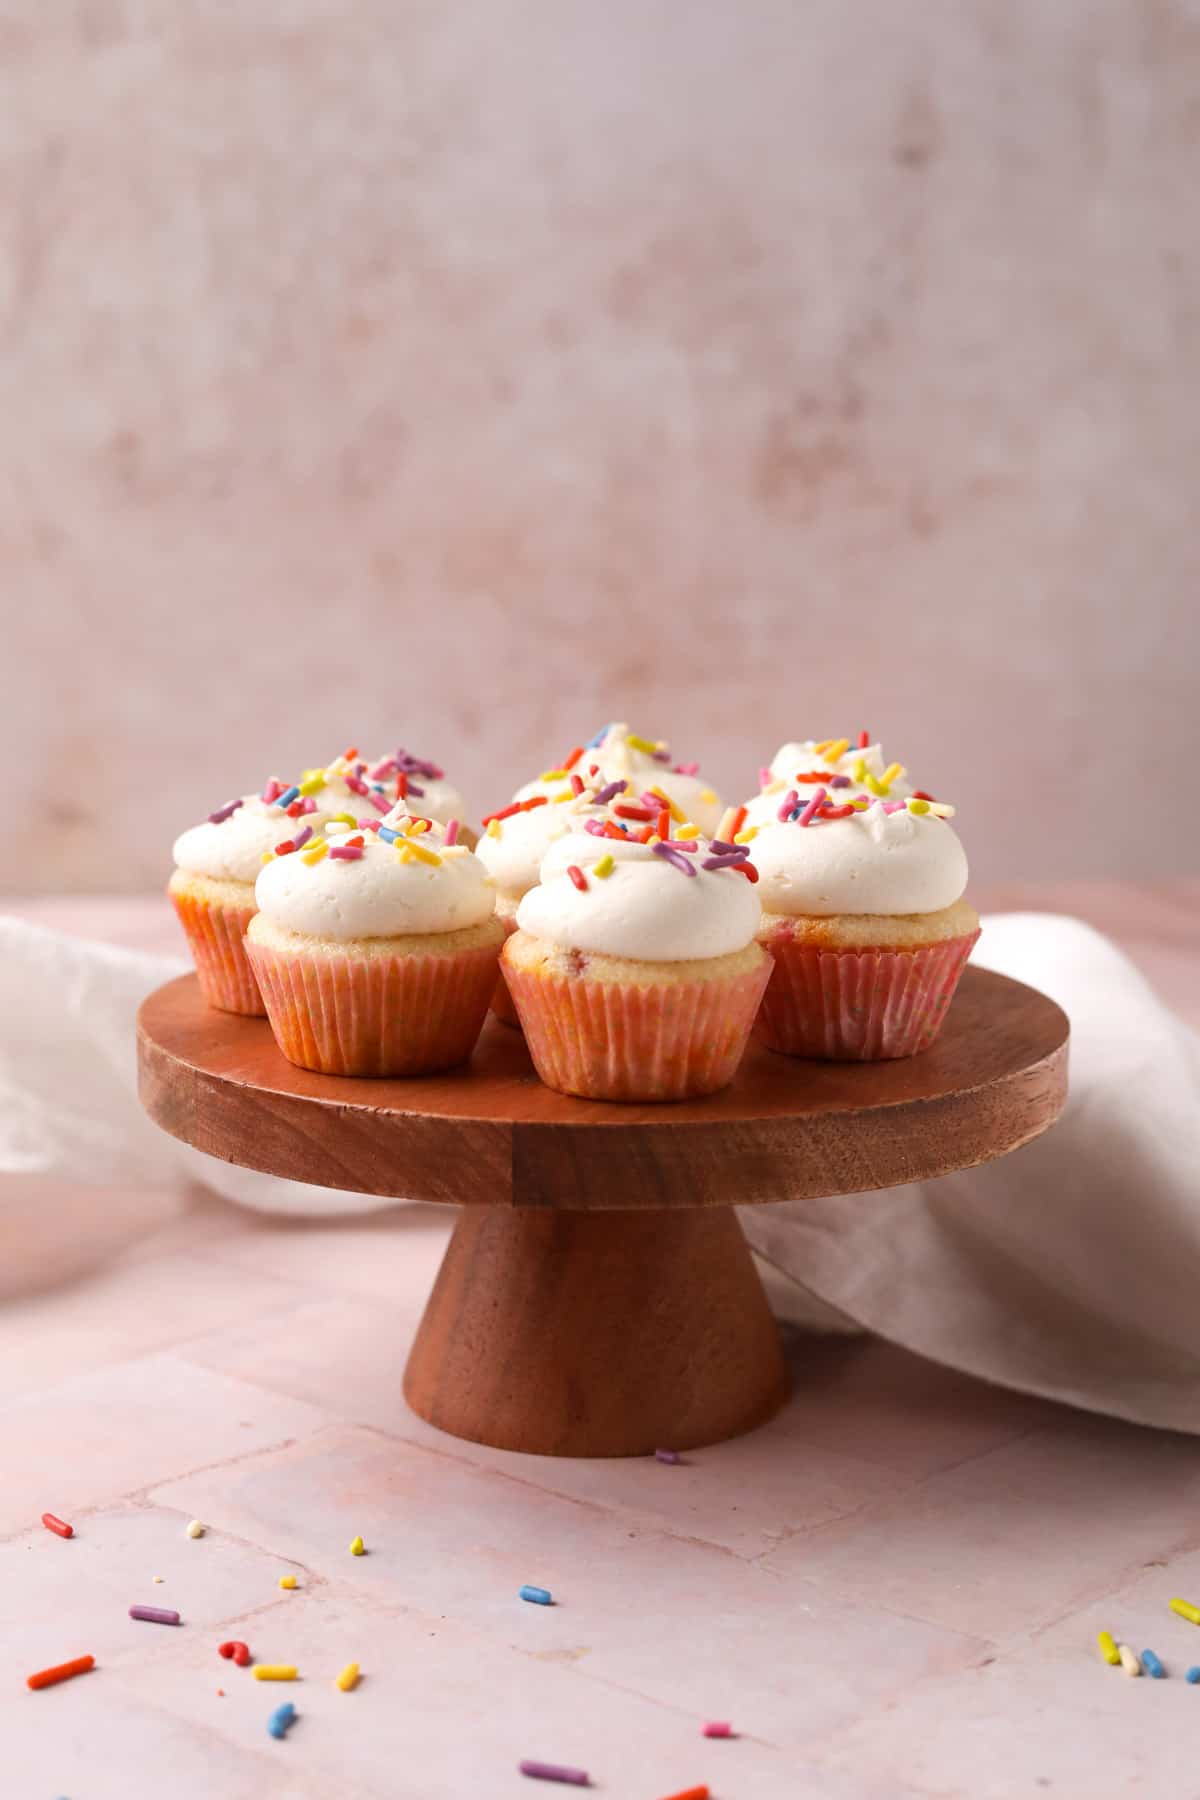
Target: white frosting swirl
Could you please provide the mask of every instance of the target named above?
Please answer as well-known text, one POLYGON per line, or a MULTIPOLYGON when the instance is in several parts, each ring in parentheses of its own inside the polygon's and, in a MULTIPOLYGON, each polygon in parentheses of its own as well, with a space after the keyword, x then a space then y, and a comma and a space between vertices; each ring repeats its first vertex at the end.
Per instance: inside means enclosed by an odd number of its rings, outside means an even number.
POLYGON ((178 868, 189 874, 253 884, 262 866, 262 855, 308 823, 318 823, 315 815, 293 821, 283 809, 263 802, 259 795, 251 795, 225 820, 218 822, 207 821, 190 828, 177 837, 173 849, 173 859, 178 868))
MULTIPOLYGON (((771 786, 747 802, 747 823, 762 824, 775 820, 789 788, 798 774, 829 770, 832 775, 845 779, 845 785, 831 790, 831 798, 847 799, 852 795, 870 791, 864 778, 868 775, 879 782, 890 766, 879 743, 863 747, 852 746, 832 761, 818 750, 816 741, 790 741, 780 747, 770 763, 771 786)), ((886 797, 900 800, 910 796, 914 788, 904 775, 896 776, 888 785, 886 797)), ((802 799, 811 794, 813 784, 803 783, 799 789, 802 799)))
POLYGON ((537 883, 542 860, 552 841, 580 828, 580 803, 559 804, 549 803, 501 820, 499 835, 481 834, 475 851, 502 893, 511 898, 519 898, 537 883))
MULTIPOLYGON (((605 782, 623 778, 629 785, 629 798, 635 798, 649 787, 659 787, 681 810, 685 819, 697 825, 702 832, 710 835, 715 831, 724 810, 721 799, 700 776, 679 773, 668 761, 659 760, 653 753, 630 744, 631 730, 626 723, 609 724, 599 744, 586 748, 576 767, 576 772, 594 781, 588 773, 594 765, 605 782)), ((552 798, 563 791, 566 782, 546 782, 540 778, 519 788, 513 799, 521 800, 543 793, 552 798)))
MULTIPOLYGON (((484 922, 493 912, 494 893, 490 878, 474 853, 462 847, 446 848, 442 829, 436 825, 414 841, 440 858, 436 866, 421 860, 402 861, 399 842, 390 845, 373 832, 365 831, 362 857, 348 861, 327 854, 315 863, 306 862, 303 851, 280 856, 261 868, 255 890, 256 904, 266 920, 282 929, 308 936, 341 940, 451 932, 484 922)), ((347 830, 329 838, 334 845, 356 834, 347 830)), ((403 815, 394 811, 387 819, 394 826, 403 815)))
POLYGON ((951 905, 964 893, 968 870, 962 844, 949 824, 931 814, 915 815, 904 809, 888 813, 878 801, 864 811, 843 818, 801 827, 791 822, 761 826, 749 849, 759 873, 762 909, 769 913, 812 916, 933 913, 951 905))
POLYGON ((541 865, 541 884, 527 892, 517 911, 518 928, 560 946, 633 960, 675 962, 718 957, 738 952, 753 940, 761 913, 756 887, 735 870, 705 871, 699 866, 709 851, 707 844, 697 845, 695 876, 686 876, 650 846, 577 832, 552 842, 541 865), (608 878, 597 877, 593 866, 609 853, 616 864, 608 878), (588 890, 582 893, 565 872, 572 863, 584 873, 588 890))

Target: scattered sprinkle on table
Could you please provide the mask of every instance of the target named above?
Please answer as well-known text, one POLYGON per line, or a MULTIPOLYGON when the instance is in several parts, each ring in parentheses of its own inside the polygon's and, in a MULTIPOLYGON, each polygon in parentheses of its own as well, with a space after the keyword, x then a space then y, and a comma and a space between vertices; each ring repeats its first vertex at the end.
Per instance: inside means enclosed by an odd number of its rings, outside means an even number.
POLYGON ((51 1686, 91 1670, 96 1663, 93 1655, 85 1655, 58 1665, 48 1668, 27 1677, 27 1685, 32 1691, 51 1686))
POLYGON ((253 1673, 256 1680, 273 1680, 288 1681, 297 1679, 297 1667, 293 1665, 268 1665, 260 1664, 255 1666, 253 1673))
POLYGON ((707 1785, 701 1784, 667 1797, 667 1800, 709 1800, 709 1789, 707 1785))
POLYGON ((702 1734, 707 1738, 714 1738, 727 1739, 735 1736, 732 1726, 728 1721, 711 1721, 705 1723, 702 1728, 702 1734))
POLYGON ((655 1450, 654 1454, 657 1461, 661 1463, 675 1465, 680 1464, 682 1459, 679 1453, 673 1450, 660 1448, 655 1450))
POLYGON ((590 1779, 587 1771, 530 1759, 524 1759, 517 1765, 521 1774, 532 1778, 559 1782, 583 1787, 590 1786, 590 1779))
POLYGON ((1142 1673, 1142 1666, 1137 1654, 1128 1646, 1123 1644, 1118 1646, 1121 1665, 1124 1673, 1130 1677, 1140 1677, 1142 1673))
POLYGON ((357 1685, 359 1678, 359 1663, 350 1661, 337 1676, 335 1684, 340 1691, 347 1692, 352 1691, 357 1685))
POLYGON ((1194 1685, 1200 1684, 1200 1665, 1189 1667, 1186 1673, 1185 1679, 1187 1683, 1194 1685))
POLYGON ((130 1618, 142 1621, 174 1626, 180 1626, 181 1618, 178 1610, 139 1606, 129 1606, 128 1613, 130 1618))
POLYGON ((518 1591, 519 1597, 524 1601, 543 1606, 549 1606, 553 1604, 551 1591, 534 1585, 524 1584, 518 1591))
POLYGON ((296 1715, 296 1710, 293 1704, 289 1702, 284 1702, 273 1711, 269 1718, 267 1728, 269 1733, 273 1738, 282 1739, 290 1726, 294 1722, 296 1715))
POLYGON ((1100 1631, 1097 1640, 1100 1652, 1104 1660, 1111 1666, 1120 1666, 1120 1657, 1118 1647, 1111 1634, 1106 1631, 1100 1631))
POLYGON ((1169 1603, 1170 1610, 1195 1625, 1200 1625, 1200 1609, 1185 1600, 1178 1598, 1172 1598, 1169 1603))
POLYGON ((361 1536, 356 1536, 352 1541, 350 1545, 350 1554, 357 1556, 361 1556, 365 1554, 365 1549, 364 1542, 361 1536))
POLYGON ((291 1590, 297 1588, 297 1579, 295 1575, 289 1574, 280 1577, 278 1586, 282 1589, 291 1590))
POLYGON ((163 1584, 163 1577, 156 1575, 152 1578, 154 1584, 158 1585, 163 1584))
POLYGON ((222 1658, 231 1659, 239 1666, 247 1666, 250 1661, 250 1652, 245 1643, 235 1640, 223 1642, 218 1647, 218 1653, 222 1658))
POLYGON ((186 1530, 186 1534, 188 1538, 197 1539, 205 1535, 206 1528, 203 1523, 194 1519, 188 1523, 186 1530))
POLYGON ((47 1512, 41 1516, 41 1521, 46 1528, 58 1535, 67 1539, 72 1538, 74 1534, 72 1525, 64 1521, 51 1513, 47 1512))
POLYGON ((1155 1679, 1164 1679, 1167 1671, 1156 1653, 1148 1649, 1144 1649, 1141 1653, 1141 1661, 1143 1668, 1148 1675, 1155 1679))

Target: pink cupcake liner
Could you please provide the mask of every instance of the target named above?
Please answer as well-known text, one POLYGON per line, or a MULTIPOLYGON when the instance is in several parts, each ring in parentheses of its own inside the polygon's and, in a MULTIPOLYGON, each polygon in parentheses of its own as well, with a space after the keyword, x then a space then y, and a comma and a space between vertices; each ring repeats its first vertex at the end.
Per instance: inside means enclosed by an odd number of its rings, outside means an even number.
MULTIPOLYGON (((498 974, 490 1005, 492 1013, 502 1022, 519 1030, 521 1024, 503 973, 498 974)), ((497 915, 498 921, 503 927, 507 938, 517 930, 516 918, 497 915)))
POLYGON ((458 1065, 470 1056, 483 1022, 495 980, 497 953, 495 944, 439 955, 333 955, 302 951, 283 951, 247 940, 247 952, 259 982, 273 1034, 283 1055, 300 1067, 332 1075, 384 1077, 428 1073, 458 1065))
POLYGON ((245 932, 257 909, 253 905, 239 906, 209 901, 188 893, 170 893, 173 905, 186 934, 205 1001, 214 1008, 243 1015, 262 1016, 266 1009, 245 949, 245 932))
POLYGON ((742 1057, 770 971, 770 958, 743 975, 639 986, 530 972, 501 962, 538 1076, 548 1086, 562 1092, 599 1100, 672 1101, 711 1093, 731 1082, 742 1057))
POLYGON ((776 960, 757 1023, 757 1033, 770 1049, 795 1056, 827 1060, 883 1060, 911 1056, 929 1047, 938 1035, 969 954, 980 932, 909 950, 828 950, 797 943, 788 931, 776 932, 765 942, 776 960))

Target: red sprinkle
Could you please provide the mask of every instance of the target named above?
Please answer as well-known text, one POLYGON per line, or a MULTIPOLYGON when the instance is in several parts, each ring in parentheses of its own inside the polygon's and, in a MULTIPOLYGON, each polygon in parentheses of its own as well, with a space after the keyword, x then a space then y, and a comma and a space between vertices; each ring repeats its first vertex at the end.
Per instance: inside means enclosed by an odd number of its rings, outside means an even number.
POLYGON ((833 771, 823 770, 816 771, 798 772, 794 778, 797 782, 813 784, 833 779, 833 771))
POLYGON ((566 871, 572 882, 579 891, 588 892, 588 883, 581 869, 575 865, 569 865, 566 871))
POLYGON ((573 749, 568 756, 559 766, 566 772, 570 772, 583 755, 583 747, 580 746, 573 749))
POLYGON ((42 1515, 42 1522, 45 1527, 63 1538, 70 1538, 74 1535, 72 1525, 62 1520, 55 1515, 47 1512, 42 1515))
POLYGON ((294 818, 301 816, 305 810, 305 803, 303 799, 298 799, 290 803, 286 810, 287 816, 294 818))
POLYGON ((285 839, 274 846, 275 855, 284 855, 293 852, 296 847, 294 841, 290 839, 285 839))
POLYGON ((619 817, 642 821, 653 820, 655 815, 651 809, 634 805, 615 803, 613 807, 614 814, 619 817))
POLYGON ((502 821, 517 814, 521 809, 521 803, 515 802, 487 816, 481 821, 485 829, 493 820, 502 821))
POLYGON ((355 745, 343 751, 343 756, 346 761, 354 761, 358 755, 358 749, 355 745))
POLYGON ((859 732, 858 741, 858 748, 863 749, 868 748, 870 741, 869 734, 865 729, 859 732))
POLYGON ((548 795, 537 795, 524 800, 515 810, 525 812, 539 807, 548 804, 548 795))
POLYGON ((704 1724, 702 1730, 704 1736, 708 1738, 730 1738, 735 1735, 730 1723, 722 1721, 713 1721, 704 1724))
POLYGON ((735 871, 744 874, 753 885, 759 881, 759 873, 754 865, 747 860, 743 860, 735 865, 729 865, 737 870, 735 871))
POLYGON ((364 847, 364 840, 362 835, 348 837, 350 838, 343 840, 344 847, 360 849, 364 847))
POLYGON ((406 799, 408 791, 408 775, 402 771, 397 774, 397 779, 396 795, 397 799, 406 799))
POLYGON ((747 810, 745 806, 740 806, 735 813, 730 830, 730 841, 735 840, 737 834, 741 829, 747 815, 747 810))
POLYGON ((849 804, 823 806, 820 810, 818 816, 824 820, 834 820, 846 817, 858 809, 849 804))
POLYGON ((656 829, 659 837, 665 841, 670 838, 671 815, 669 809, 663 808, 658 815, 656 829))
POLYGON ((250 1660, 250 1653, 248 1648, 243 1642, 231 1640, 218 1645, 218 1654, 223 1658, 228 1659, 232 1658, 238 1666, 246 1666, 250 1660))
POLYGON ((914 798, 932 802, 934 801, 934 796, 926 792, 919 790, 915 790, 912 797, 914 798))
POLYGON ((581 778, 576 774, 572 773, 570 777, 570 782, 573 793, 577 796, 581 794, 584 790, 584 784, 581 778))

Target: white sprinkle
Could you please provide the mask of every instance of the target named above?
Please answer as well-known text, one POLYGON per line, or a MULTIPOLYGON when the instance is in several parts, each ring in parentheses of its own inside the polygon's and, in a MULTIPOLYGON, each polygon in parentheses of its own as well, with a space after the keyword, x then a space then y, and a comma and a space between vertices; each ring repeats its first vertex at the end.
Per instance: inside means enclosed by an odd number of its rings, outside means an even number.
POLYGON ((194 1519, 186 1526, 186 1534, 189 1538, 196 1539, 203 1536, 206 1528, 200 1521, 194 1519))

